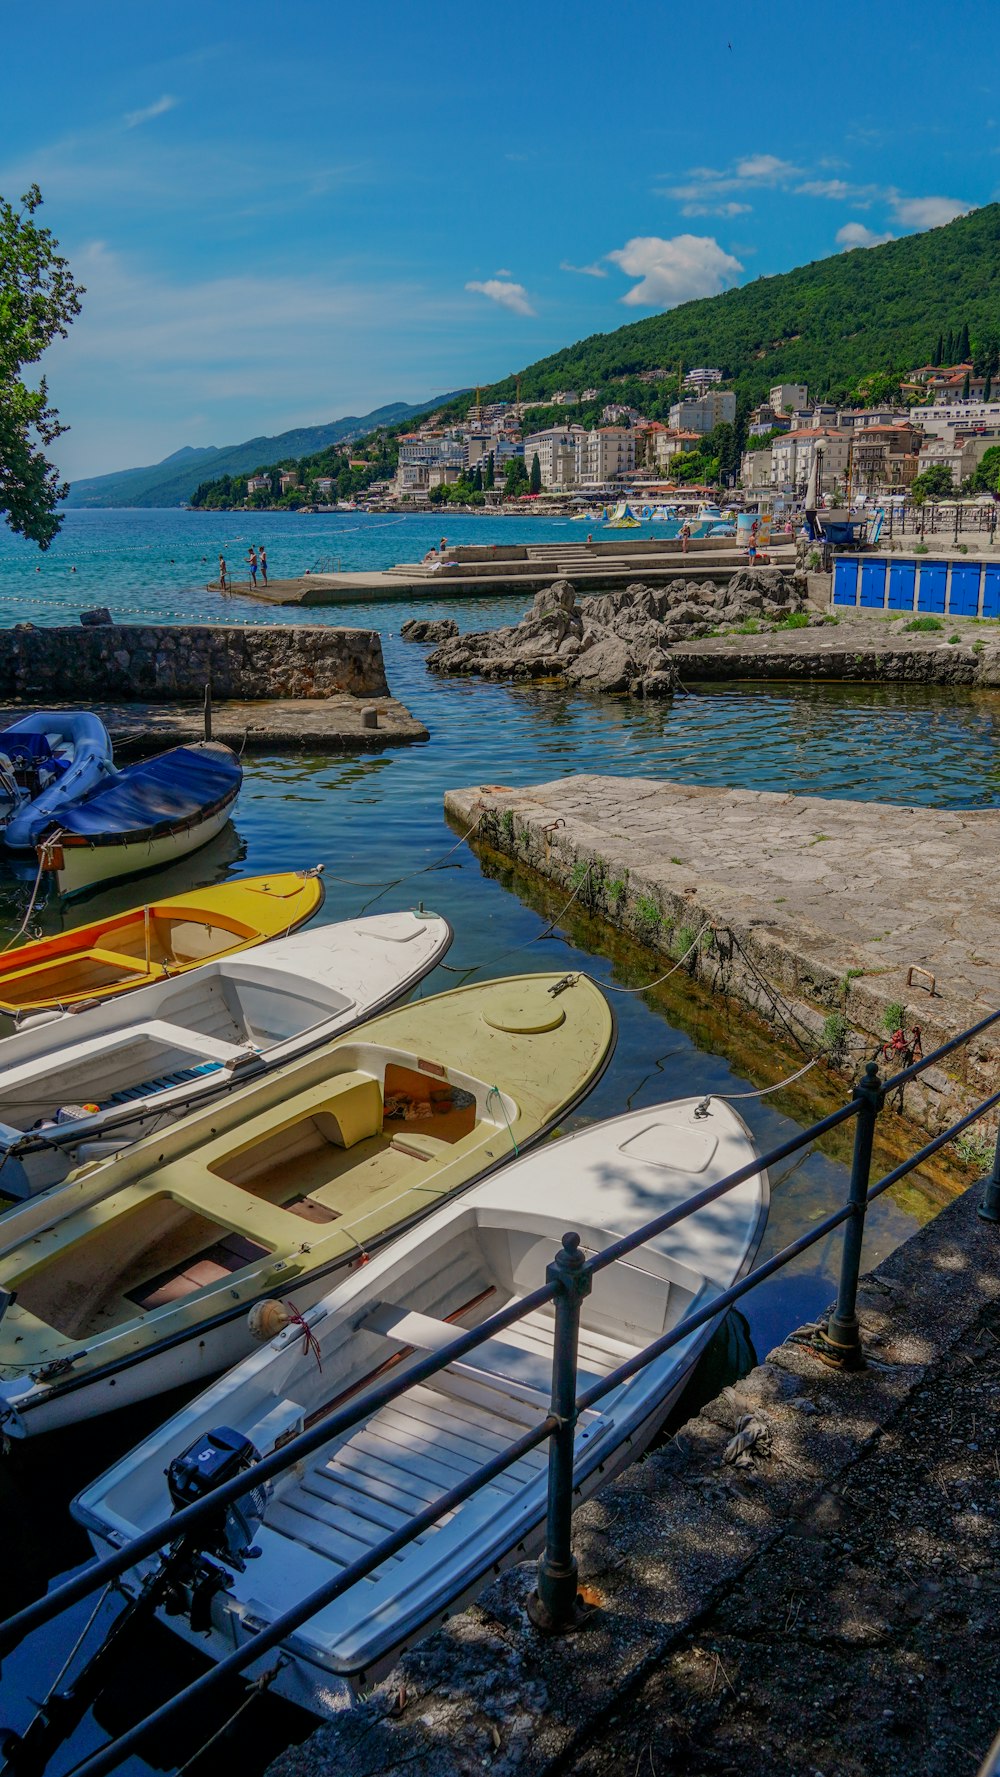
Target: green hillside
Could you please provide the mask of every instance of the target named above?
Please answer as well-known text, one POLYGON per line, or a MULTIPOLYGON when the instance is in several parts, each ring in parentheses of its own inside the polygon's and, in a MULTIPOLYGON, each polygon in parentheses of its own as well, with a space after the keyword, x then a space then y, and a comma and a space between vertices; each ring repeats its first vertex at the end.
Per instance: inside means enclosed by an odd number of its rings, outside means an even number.
POLYGON ((443 401, 450 402, 457 398, 451 395, 415 405, 394 402, 363 416, 347 416, 327 424, 290 430, 275 436, 259 436, 234 446, 199 448, 185 447, 157 464, 73 482, 66 504, 70 507, 169 507, 189 501, 199 483, 222 476, 246 474, 260 467, 290 463, 334 445, 354 441, 381 426, 389 426, 423 414, 443 401))
MULTIPOLYGON (((783 274, 760 278, 716 297, 699 299, 608 333, 589 337, 527 367, 520 373, 521 398, 541 403, 556 390, 597 386, 650 369, 707 365, 721 367, 727 384, 752 401, 760 398, 777 381, 807 381, 812 396, 835 399, 847 395, 867 373, 902 371, 928 360, 939 335, 968 324, 972 339, 1000 326, 1000 204, 991 204, 947 225, 872 248, 842 252, 783 274)), ((515 397, 514 375, 482 391, 485 400, 515 397)))

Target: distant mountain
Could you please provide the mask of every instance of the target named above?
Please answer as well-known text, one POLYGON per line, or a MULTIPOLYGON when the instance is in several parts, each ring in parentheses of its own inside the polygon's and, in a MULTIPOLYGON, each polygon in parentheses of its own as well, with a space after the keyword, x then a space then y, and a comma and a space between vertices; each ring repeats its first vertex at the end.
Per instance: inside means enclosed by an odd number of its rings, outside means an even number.
MULTIPOLYGON (((906 370, 929 360, 939 335, 968 326, 974 343, 1000 330, 1000 205, 993 203, 944 225, 869 248, 842 252, 782 274, 760 277, 719 295, 689 301, 673 309, 575 343, 520 370, 521 400, 544 406, 555 391, 597 387, 606 401, 611 384, 659 367, 714 366, 748 403, 760 399, 775 382, 808 382, 810 395, 835 398, 870 373, 906 370)), ((517 383, 514 375, 481 390, 484 401, 514 398, 517 383)), ((656 383, 634 393, 646 411, 655 411, 656 383)), ((578 416, 571 409, 561 423, 578 416)))
POLYGON ((223 447, 182 447, 155 465, 130 469, 73 482, 66 504, 71 508, 134 507, 172 507, 188 500, 200 482, 226 474, 241 474, 315 453, 334 444, 348 442, 456 400, 460 391, 417 404, 391 403, 362 416, 347 416, 327 424, 293 429, 275 436, 259 436, 239 444, 223 447))

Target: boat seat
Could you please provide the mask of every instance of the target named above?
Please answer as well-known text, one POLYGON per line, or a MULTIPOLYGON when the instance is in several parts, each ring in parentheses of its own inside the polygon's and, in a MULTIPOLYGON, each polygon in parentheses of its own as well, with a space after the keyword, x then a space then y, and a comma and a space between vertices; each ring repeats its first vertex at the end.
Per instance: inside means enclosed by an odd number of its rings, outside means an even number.
MULTIPOLYGON (((543 1396, 548 1399, 551 1391, 552 1363, 549 1354, 512 1345, 494 1336, 455 1362, 454 1369, 465 1373, 484 1372, 532 1397, 543 1396)), ((356 1330, 375 1332, 401 1345, 431 1351, 440 1351, 468 1329, 389 1303, 378 1304, 356 1324, 356 1330)), ((577 1374, 578 1389, 601 1380, 596 1374, 579 1368, 577 1374)))
POLYGON ((382 1093, 378 1081, 368 1076, 359 1076, 346 1085, 333 1097, 313 1112, 312 1122, 327 1141, 334 1145, 348 1149, 365 1139, 380 1135, 382 1128, 382 1093))

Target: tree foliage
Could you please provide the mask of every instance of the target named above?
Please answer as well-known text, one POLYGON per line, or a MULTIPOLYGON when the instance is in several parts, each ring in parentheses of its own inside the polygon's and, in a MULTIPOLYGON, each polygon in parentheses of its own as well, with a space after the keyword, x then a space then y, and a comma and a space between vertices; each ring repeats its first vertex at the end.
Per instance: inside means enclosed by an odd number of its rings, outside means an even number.
POLYGON ((911 489, 914 504, 921 505, 928 499, 933 500, 951 496, 954 492, 952 471, 949 466, 942 464, 934 464, 914 478, 911 489))
POLYGON ((0 510, 11 529, 47 548, 61 526, 55 508, 68 490, 44 452, 66 429, 49 401, 45 377, 33 390, 21 376, 26 366, 36 364, 56 336, 66 337, 69 325, 79 312, 84 291, 73 279, 68 263, 58 252, 54 236, 33 219, 43 200, 36 184, 23 196, 19 210, 0 196, 0 510))

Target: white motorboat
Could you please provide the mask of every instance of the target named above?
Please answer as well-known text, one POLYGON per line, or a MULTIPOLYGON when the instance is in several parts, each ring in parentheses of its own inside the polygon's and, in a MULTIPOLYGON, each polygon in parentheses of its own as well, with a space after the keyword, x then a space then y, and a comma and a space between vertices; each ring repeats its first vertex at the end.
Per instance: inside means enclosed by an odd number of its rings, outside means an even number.
MULTIPOLYGON (((249 1440, 253 1458, 268 1454, 379 1379, 388 1366, 406 1367, 541 1285, 565 1229, 576 1229, 591 1254, 757 1157, 747 1129, 725 1102, 689 1099, 635 1111, 546 1146, 441 1208, 336 1286, 295 1324, 240 1364, 85 1490, 72 1508, 101 1554, 169 1516, 173 1499, 163 1472, 186 1454, 199 1461, 214 1429, 249 1440)), ((550 1396, 553 1311, 535 1310, 294 1464, 273 1483, 249 1532, 259 1556, 224 1579, 212 1597, 210 1626, 195 1629, 183 1611, 163 1620, 208 1655, 220 1659, 333 1578, 547 1415, 550 1396)), ((540 1545, 546 1505, 546 1451, 531 1452, 294 1631, 273 1688, 321 1715, 341 1706, 509 1563, 522 1560, 540 1545)), ((582 1305, 578 1393, 716 1298, 751 1267, 765 1226, 769 1202, 766 1172, 760 1172, 600 1273, 582 1305)), ((576 1497, 584 1498, 642 1452, 667 1414, 722 1315, 722 1311, 581 1413, 576 1436, 576 1497)), ((133 1592, 152 1563, 144 1562, 125 1577, 133 1592)))
POLYGON ((420 910, 371 916, 315 928, 207 963, 192 971, 72 1013, 38 1013, 0 1043, 0 1194, 22 1200, 62 1182, 71 1169, 110 1156, 235 1084, 291 1061, 356 1026, 407 995, 447 952, 453 933, 444 917, 420 910))
POLYGON ((0 829, 5 847, 14 852, 30 849, 38 836, 74 805, 117 776, 110 737, 101 719, 87 711, 49 710, 26 716, 0 732, 0 829))

